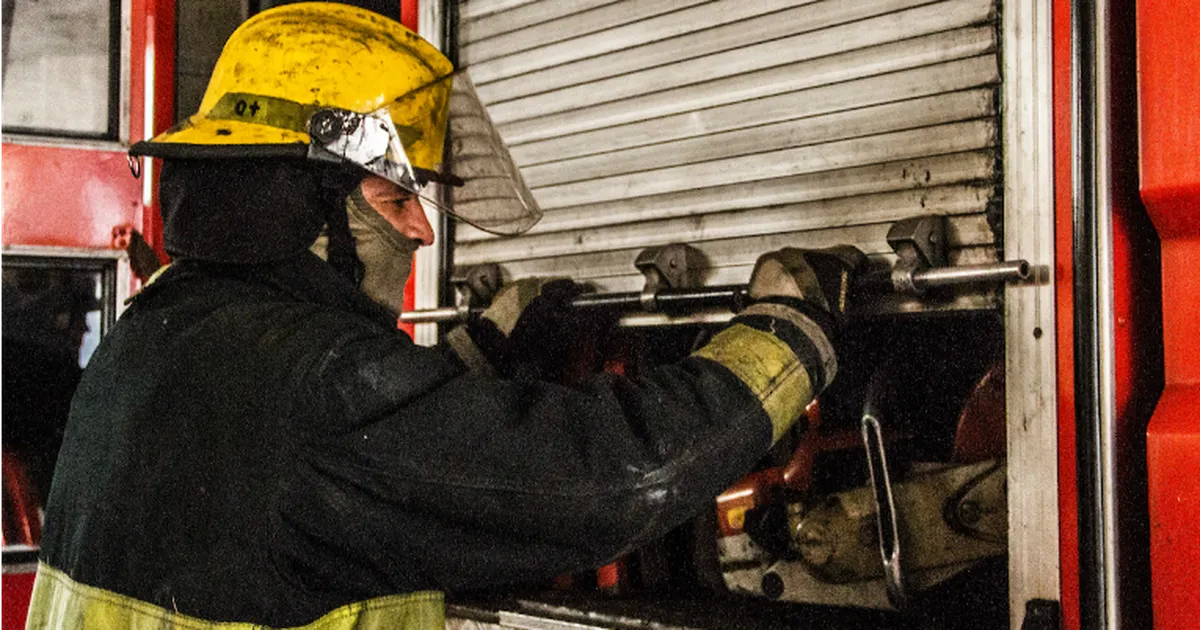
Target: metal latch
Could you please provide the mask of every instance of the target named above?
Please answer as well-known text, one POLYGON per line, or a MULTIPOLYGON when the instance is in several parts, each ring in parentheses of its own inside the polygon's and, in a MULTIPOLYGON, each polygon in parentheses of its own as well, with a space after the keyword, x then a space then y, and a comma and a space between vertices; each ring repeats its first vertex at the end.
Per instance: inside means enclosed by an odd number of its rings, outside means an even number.
POLYGON ((469 308, 485 307, 490 303, 503 284, 501 268, 497 263, 486 263, 470 267, 463 276, 452 281, 461 298, 460 303, 469 308))
POLYGON ((924 292, 924 287, 917 284, 914 280, 916 272, 935 267, 943 267, 947 265, 947 253, 945 221, 943 217, 934 215, 915 217, 898 221, 890 228, 886 238, 888 244, 900 257, 890 274, 894 290, 903 293, 920 294, 924 292))
POLYGON ((657 298, 660 292, 667 289, 687 289, 699 287, 701 283, 701 275, 704 268, 704 255, 699 249, 683 243, 673 243, 644 249, 635 260, 635 267, 645 276, 645 282, 640 298, 642 308, 648 312, 658 312, 661 306, 657 298))

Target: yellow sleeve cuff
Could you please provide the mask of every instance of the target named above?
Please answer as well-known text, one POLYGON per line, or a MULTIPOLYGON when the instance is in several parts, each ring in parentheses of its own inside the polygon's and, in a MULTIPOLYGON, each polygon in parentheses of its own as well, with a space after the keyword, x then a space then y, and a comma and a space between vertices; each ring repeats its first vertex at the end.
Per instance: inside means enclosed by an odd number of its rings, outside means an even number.
POLYGON ((769 333, 740 324, 735 324, 718 334, 705 346, 692 355, 713 361, 727 368, 745 384, 760 402, 773 427, 772 443, 778 440, 802 414, 812 396, 811 380, 799 359, 787 344, 769 333))

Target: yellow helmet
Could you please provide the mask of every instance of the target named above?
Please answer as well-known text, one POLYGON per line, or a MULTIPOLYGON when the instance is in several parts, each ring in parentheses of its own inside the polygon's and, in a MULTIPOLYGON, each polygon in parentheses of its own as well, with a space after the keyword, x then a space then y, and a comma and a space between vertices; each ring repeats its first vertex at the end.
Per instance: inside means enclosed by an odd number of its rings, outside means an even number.
POLYGON ((449 60, 430 44, 399 23, 367 10, 344 4, 317 2, 285 5, 263 11, 242 24, 228 40, 218 60, 198 112, 163 133, 130 149, 132 154, 171 158, 292 157, 349 161, 411 189, 412 167, 434 173, 442 160, 453 68, 449 60))
POLYGON ((455 185, 450 206, 436 199, 421 197, 442 211, 489 232, 512 235, 526 231, 542 214, 467 76, 455 73, 451 62, 433 46, 397 22, 367 10, 344 4, 312 2, 284 5, 261 12, 242 24, 229 38, 217 62, 198 112, 160 135, 132 146, 131 155, 181 159, 294 157, 353 164, 418 194, 424 181, 439 181, 455 185), (462 121, 456 136, 473 151, 462 153, 456 167, 466 179, 440 174, 447 123, 452 114, 462 121))

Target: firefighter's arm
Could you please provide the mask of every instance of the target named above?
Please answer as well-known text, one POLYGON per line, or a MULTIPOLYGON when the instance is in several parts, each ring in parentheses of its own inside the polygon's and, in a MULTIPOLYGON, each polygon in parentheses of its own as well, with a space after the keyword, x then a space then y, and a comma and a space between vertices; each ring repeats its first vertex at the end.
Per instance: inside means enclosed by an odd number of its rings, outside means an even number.
POLYGON ((407 346, 386 347, 368 339, 341 350, 339 361, 325 365, 325 374, 336 390, 329 396, 352 420, 345 430, 318 440, 298 473, 298 489, 286 509, 310 529, 305 534, 348 547, 346 552, 377 563, 376 572, 417 563, 438 587, 461 588, 540 578, 604 562, 685 522, 752 467, 779 433, 792 423, 821 383, 829 381, 819 340, 808 339, 813 324, 804 313, 804 283, 793 283, 801 297, 784 294, 787 282, 759 293, 760 301, 693 356, 673 365, 659 366, 636 380, 602 373, 573 388, 540 381, 503 379, 451 372, 438 350, 407 346))
POLYGON ((849 290, 855 274, 866 258, 857 248, 843 246, 822 250, 783 249, 763 255, 756 262, 748 287, 753 303, 734 318, 732 324, 694 355, 712 360, 733 372, 761 402, 772 423, 774 441, 783 435, 800 416, 804 408, 837 374, 837 360, 834 345, 845 315, 849 290))

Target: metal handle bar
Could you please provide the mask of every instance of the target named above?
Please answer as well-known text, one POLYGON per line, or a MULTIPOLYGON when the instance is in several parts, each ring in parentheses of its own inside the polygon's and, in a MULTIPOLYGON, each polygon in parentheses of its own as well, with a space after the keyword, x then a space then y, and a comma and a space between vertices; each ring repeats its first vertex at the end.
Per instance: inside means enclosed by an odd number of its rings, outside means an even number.
MULTIPOLYGON (((714 308, 726 308, 738 310, 750 301, 747 285, 723 285, 689 289, 667 289, 658 291, 648 296, 640 292, 581 295, 572 301, 572 307, 584 309, 604 309, 620 311, 644 311, 683 312, 714 308), (648 301, 654 309, 647 309, 648 301)), ((912 283, 919 289, 957 285, 1022 281, 1030 276, 1030 264, 1023 260, 987 264, 936 268, 912 272, 912 283)), ((406 323, 418 323, 463 321, 481 313, 482 309, 473 309, 463 306, 401 312, 400 321, 406 323)), ((889 290, 891 286, 890 276, 886 274, 868 274, 858 284, 860 288, 889 290)))
POLYGON ((868 385, 860 426, 867 457, 868 471, 875 504, 880 555, 883 567, 887 594, 890 601, 897 609, 904 610, 907 604, 907 593, 902 548, 900 519, 888 468, 886 449, 881 426, 882 411, 887 399, 887 364, 877 368, 868 385))

